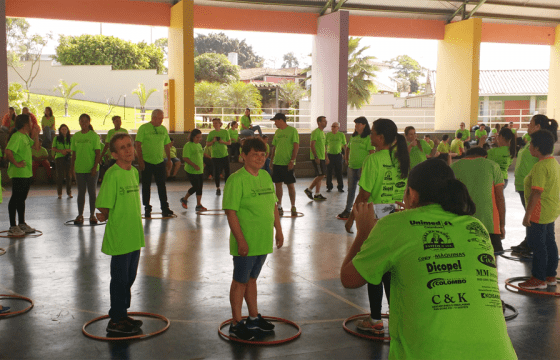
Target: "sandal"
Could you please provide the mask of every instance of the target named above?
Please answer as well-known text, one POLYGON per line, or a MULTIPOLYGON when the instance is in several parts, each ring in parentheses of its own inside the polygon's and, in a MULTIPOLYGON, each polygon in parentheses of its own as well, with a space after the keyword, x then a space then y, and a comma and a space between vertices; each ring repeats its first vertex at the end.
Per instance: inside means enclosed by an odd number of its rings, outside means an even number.
POLYGON ((74 220, 74 224, 77 225, 82 224, 84 223, 84 219, 82 215, 80 215, 74 220))
POLYGON ((98 222, 97 218, 93 215, 91 215, 89 220, 90 224, 97 224, 98 222))
POLYGON ((68 194, 68 198, 73 198, 72 194, 70 194, 72 193, 68 194))

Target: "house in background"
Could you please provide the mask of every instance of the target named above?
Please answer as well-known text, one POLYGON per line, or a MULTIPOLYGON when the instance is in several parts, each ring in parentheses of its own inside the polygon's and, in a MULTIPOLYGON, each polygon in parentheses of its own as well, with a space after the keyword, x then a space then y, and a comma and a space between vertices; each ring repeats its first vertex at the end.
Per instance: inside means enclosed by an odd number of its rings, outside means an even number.
POLYGON ((288 81, 304 83, 306 75, 303 71, 303 69, 295 68, 276 69, 266 68, 256 68, 240 69, 239 71, 240 81, 253 84, 258 88, 263 97, 262 104, 262 108, 277 108, 282 107, 282 103, 279 99, 278 95, 280 82, 288 81))

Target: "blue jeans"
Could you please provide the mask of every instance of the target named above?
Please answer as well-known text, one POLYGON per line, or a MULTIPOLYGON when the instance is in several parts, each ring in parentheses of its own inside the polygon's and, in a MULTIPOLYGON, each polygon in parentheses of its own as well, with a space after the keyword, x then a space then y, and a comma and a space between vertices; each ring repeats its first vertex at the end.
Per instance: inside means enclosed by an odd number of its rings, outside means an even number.
POLYGON ((117 322, 127 316, 127 309, 130 308, 131 300, 131 288, 136 278, 140 254, 140 250, 137 250, 130 253, 120 255, 112 256, 110 268, 111 270, 110 295, 111 309, 110 307, 109 316, 113 322, 117 322))
POLYGON ((240 131, 240 135, 245 137, 250 136, 254 136, 254 132, 257 131, 258 131, 259 135, 262 136, 262 131, 259 125, 254 125, 250 128, 252 129, 245 129, 240 131))
POLYGON ((265 162, 265 163, 261 169, 262 169, 266 171, 271 175, 272 175, 272 172, 270 168, 270 160, 271 162, 270 158, 267 158, 265 162))
POLYGON ((532 271, 532 276, 544 282, 546 277, 556 276, 558 264, 558 249, 555 240, 555 235, 554 222, 547 224, 539 224, 531 222, 531 226, 527 228, 527 241, 528 245, 533 252, 532 271))
POLYGON ((351 169, 350 166, 347 170, 348 176, 348 191, 346 209, 347 212, 351 212, 355 198, 357 186, 361 176, 361 169, 351 169))

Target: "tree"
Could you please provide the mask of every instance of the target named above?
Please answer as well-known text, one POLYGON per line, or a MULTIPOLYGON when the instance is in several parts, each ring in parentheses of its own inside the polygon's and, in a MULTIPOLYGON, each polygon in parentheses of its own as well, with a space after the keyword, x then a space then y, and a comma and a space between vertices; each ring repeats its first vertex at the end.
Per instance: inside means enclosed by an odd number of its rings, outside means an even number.
POLYGON ((415 93, 420 89, 419 77, 423 76, 423 69, 418 62, 407 55, 400 55, 386 62, 384 62, 391 65, 395 70, 395 82, 406 84, 408 81, 409 87, 408 92, 415 93))
POLYGON ((44 37, 37 34, 31 35, 28 34, 30 24, 24 19, 6 18, 7 48, 7 62, 21 79, 24 83, 27 91, 27 100, 29 103, 29 90, 40 69, 40 59, 44 48, 52 37, 51 32, 44 37), (23 69, 23 65, 20 61, 29 61, 28 68, 29 72, 23 69))
POLYGON ((197 56, 194 61, 195 71, 195 82, 203 81, 225 83, 239 80, 239 71, 237 66, 231 64, 225 55, 211 53, 208 53, 197 56))
POLYGON ((245 83, 241 81, 238 81, 224 85, 223 92, 224 96, 222 101, 224 106, 232 108, 234 113, 237 114, 239 109, 252 108, 260 108, 261 104, 262 96, 257 88, 252 84, 245 83))
POLYGON ((65 117, 68 117, 69 100, 73 98, 76 94, 86 94, 81 90, 77 90, 73 91, 74 88, 80 84, 75 82, 70 85, 62 79, 59 81, 59 85, 54 87, 53 92, 59 92, 64 99, 64 105, 65 117))
POLYGON ((21 112, 22 108, 28 105, 25 100, 27 96, 28 91, 24 89, 22 85, 16 82, 13 82, 9 84, 8 94, 10 106, 14 107, 17 111, 17 112, 21 112))
POLYGON ((196 34, 195 40, 195 50, 197 54, 213 53, 222 54, 226 56, 231 52, 234 52, 238 53, 238 65, 244 69, 249 68, 262 67, 265 59, 255 54, 251 46, 246 43, 245 40, 231 39, 223 33, 212 33, 208 35, 196 34))
POLYGON ((168 38, 162 38, 155 40, 154 45, 159 48, 161 49, 164 54, 165 57, 169 56, 168 55, 168 38))
POLYGON ((148 44, 141 42, 137 44, 111 36, 97 35, 68 36, 60 35, 59 44, 56 49, 56 54, 54 58, 63 65, 112 65, 113 69, 117 70, 136 69, 156 69, 159 74, 163 73, 165 68, 163 62, 164 53, 160 48, 153 44, 148 44))
MULTIPOLYGON (((223 90, 220 83, 214 82, 200 81, 202 82, 195 83, 195 96, 195 107, 199 108, 200 113, 205 114, 212 114, 214 111, 214 107, 220 106, 223 102, 223 90)), ((209 121, 211 117, 207 115, 203 115, 203 122, 209 121)))
POLYGON ((137 95, 138 98, 140 103, 140 106, 142 121, 144 121, 145 113, 145 105, 148 99, 153 93, 158 91, 157 89, 153 88, 146 92, 146 91, 145 87, 143 83, 139 83, 137 88, 132 91, 132 95, 133 94, 137 95))
MULTIPOLYGON (((107 118, 112 112, 115 106, 119 103, 122 96, 121 94, 115 103, 114 97, 108 98, 106 96, 107 111, 104 117, 103 124, 104 125, 107 118)), ((144 120, 144 115, 142 115, 142 120, 144 120)))
POLYGON ((285 102, 287 107, 295 106, 308 92, 304 89, 297 83, 293 81, 284 81, 280 83, 279 90, 279 99, 285 102))
POLYGON ((283 63, 281 67, 284 68, 289 68, 298 67, 299 65, 299 63, 297 57, 293 54, 295 53, 291 52, 286 54, 283 56, 283 63))

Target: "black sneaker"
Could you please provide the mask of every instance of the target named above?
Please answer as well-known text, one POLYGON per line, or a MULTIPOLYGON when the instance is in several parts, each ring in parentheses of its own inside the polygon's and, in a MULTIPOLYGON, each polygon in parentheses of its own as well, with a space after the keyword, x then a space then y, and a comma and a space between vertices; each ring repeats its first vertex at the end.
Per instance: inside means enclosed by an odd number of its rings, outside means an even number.
POLYGON ((221 190, 218 188, 216 191, 216 195, 219 196, 221 195, 221 190))
POLYGON ((307 189, 304 190, 304 191, 307 196, 310 200, 313 200, 313 195, 311 190, 307 189))
POLYGON ((317 194, 315 195, 314 196, 313 200, 318 201, 323 201, 328 199, 321 194, 317 194))
POLYGON ((143 324, 143 322, 141 320, 137 320, 130 317, 126 317, 125 320, 133 326, 140 328, 143 324))
POLYGON ((231 323, 230 322, 229 332, 229 336, 237 338, 243 340, 249 341, 254 339, 254 335, 247 327, 243 321, 241 321, 236 325, 235 326, 231 323))
POLYGON ((151 207, 146 207, 145 210, 145 218, 151 218, 151 209, 152 211, 151 207))
POLYGON ((111 319, 109 322, 106 328, 106 332, 109 333, 129 335, 132 335, 137 333, 141 330, 137 327, 128 322, 126 318, 125 318, 118 321, 120 322, 114 323, 111 319))
POLYGON ((326 192, 329 192, 329 194, 332 190, 332 188, 327 188, 326 192))
POLYGON ((527 242, 525 238, 519 245, 515 246, 511 246, 511 248, 513 251, 520 252, 524 252, 531 251, 527 244, 527 242))
POLYGON ((169 217, 174 215, 173 211, 168 208, 163 210, 162 211, 162 217, 169 217))
POLYGON ((351 213, 345 210, 342 213, 337 216, 337 218, 343 220, 347 220, 349 218, 350 214, 351 213))
POLYGON ((278 206, 278 210, 279 216, 283 216, 284 214, 283 208, 279 207, 278 206))
POLYGON ((338 189, 338 192, 342 193, 346 192, 342 189, 338 189))
POLYGON ((246 325, 247 329, 251 330, 272 331, 274 330, 275 326, 270 322, 262 318, 260 314, 258 314, 257 319, 253 320, 252 320, 248 317, 246 320, 246 325))

